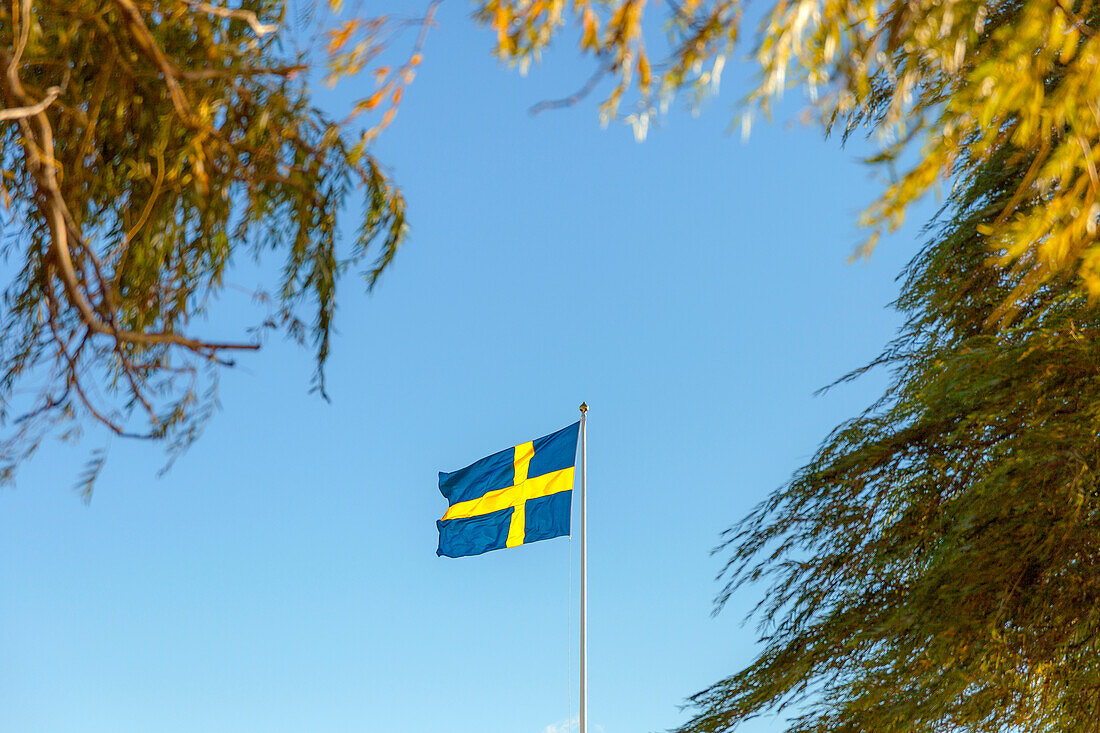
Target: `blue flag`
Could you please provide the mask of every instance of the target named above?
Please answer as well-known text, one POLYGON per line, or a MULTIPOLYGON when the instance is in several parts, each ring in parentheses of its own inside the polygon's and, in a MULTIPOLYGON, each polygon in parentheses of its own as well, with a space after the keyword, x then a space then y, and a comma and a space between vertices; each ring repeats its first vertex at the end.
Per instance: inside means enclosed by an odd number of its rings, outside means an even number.
POLYGON ((455 472, 439 474, 439 489, 449 504, 449 509, 438 523, 439 543, 437 555, 451 557, 469 556, 569 534, 571 502, 579 422, 554 433, 496 453, 455 472))

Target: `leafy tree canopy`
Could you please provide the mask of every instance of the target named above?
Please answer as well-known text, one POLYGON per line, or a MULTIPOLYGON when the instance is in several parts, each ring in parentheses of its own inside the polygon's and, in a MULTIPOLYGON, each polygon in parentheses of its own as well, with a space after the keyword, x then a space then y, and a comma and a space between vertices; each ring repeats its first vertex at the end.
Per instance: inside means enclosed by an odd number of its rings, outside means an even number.
POLYGON ((835 428, 809 464, 729 532, 723 550, 730 554, 719 604, 747 585, 767 588, 756 613, 765 650, 751 665, 693 697, 687 732, 727 731, 767 710, 790 715, 789 731, 1089 731, 1097 720, 1100 665, 1100 486, 1096 474, 1100 453, 1100 316, 1083 291, 1064 281, 1044 285, 1022 304, 1012 323, 992 333, 986 325, 1012 294, 1013 282, 989 264, 984 230, 1013 198, 1031 161, 1010 162, 1008 152, 991 160, 963 184, 934 227, 932 239, 908 267, 898 306, 908 319, 899 336, 873 365, 893 370, 892 386, 866 413, 835 428))
MULTIPOLYGON (((226 344, 192 333, 192 324, 217 294, 234 249, 285 258, 281 280, 272 285, 264 328, 278 327, 314 345, 321 391, 338 275, 366 256, 369 286, 392 259, 404 233, 404 202, 368 152, 369 142, 389 124, 421 60, 421 46, 438 2, 426 3, 423 18, 380 16, 330 0, 325 13, 302 0, 313 36, 323 32, 326 53, 309 55, 288 26, 286 0, 211 3, 194 0, 12 0, 0 5, 2 188, 6 217, 2 249, 19 271, 5 289, 0 360, 0 415, 7 425, 0 455, 0 478, 10 478, 15 467, 51 429, 72 429, 89 417, 114 431, 187 445, 210 409, 209 376, 239 348, 256 348, 255 338, 226 344), (330 119, 312 107, 308 72, 323 62, 331 82, 363 71, 375 84, 346 120, 330 119), (356 241, 338 247, 334 217, 354 186, 364 187, 367 202, 356 241), (49 384, 32 405, 12 400, 17 382, 47 372, 49 384), (419 33, 403 63, 386 64, 385 51, 411 27, 419 33), (355 121, 371 115, 364 133, 351 135, 355 121)), ((1100 255, 1095 247, 1098 117, 1100 43, 1090 23, 1093 3, 1062 0, 1020 2, 828 0, 785 0, 771 6, 752 40, 762 76, 743 114, 745 126, 787 87, 802 86, 827 129, 872 131, 883 144, 876 162, 896 171, 864 216, 870 249, 882 228, 896 228, 913 202, 938 185, 953 186, 1003 150, 1037 151, 1005 207, 979 234, 1014 286, 990 317, 990 325, 1012 322, 1019 305, 1050 279, 1073 273, 1092 295, 1100 294, 1100 255), (1042 207, 1019 206, 1036 189, 1045 199, 1042 207)), ((694 102, 714 89, 742 31, 742 4, 733 0, 482 0, 473 4, 475 17, 496 32, 496 54, 524 67, 565 30, 594 62, 593 76, 565 105, 611 80, 600 114, 627 119, 640 135, 680 91, 694 102)))
MULTIPOLYGON (((1100 615, 1097 366, 1100 253, 1097 243, 1100 136, 1100 10, 1092 0, 776 0, 755 32, 742 33, 742 3, 729 0, 477 0, 474 16, 496 33, 496 54, 509 63, 528 65, 564 31, 593 62, 593 77, 562 105, 602 89, 604 119, 624 118, 639 133, 681 93, 692 103, 713 90, 741 35, 748 35, 761 75, 743 110, 746 126, 788 88, 800 87, 825 130, 877 139, 887 182, 864 216, 870 248, 881 231, 898 227, 914 202, 940 186, 947 197, 924 252, 909 266, 899 303, 909 322, 877 363, 893 370, 893 386, 867 413, 837 428, 810 464, 731 532, 725 598, 746 582, 770 582, 761 611, 765 648, 755 663, 696 696, 686 731, 724 731, 761 712, 786 709, 796 731, 1086 730, 1098 717, 1100 615)), ((14 0, 0 5, 0 188, 5 218, 0 250, 15 267, 0 307, 0 479, 7 479, 48 433, 71 432, 89 420, 117 432, 187 446, 214 404, 211 381, 237 350, 257 348, 256 336, 222 343, 192 332, 221 289, 234 253, 282 259, 259 330, 280 329, 315 348, 321 389, 339 275, 363 262, 369 288, 392 260, 404 234, 404 204, 369 152, 370 140, 389 124, 416 70, 435 2, 416 20, 376 16, 334 0, 313 24, 326 35, 324 59, 294 49, 284 0, 14 0), (364 72, 375 84, 344 121, 315 110, 307 80, 319 62, 333 79, 364 72), (336 217, 355 186, 366 192, 355 241, 338 242, 336 217), (412 27, 403 62, 385 65, 385 50, 412 27), (16 397, 27 384, 46 385, 29 400, 16 397)))
MULTIPOLYGON (((749 95, 741 122, 747 127, 756 113, 768 114, 774 99, 790 87, 801 87, 827 131, 838 128, 846 135, 861 129, 881 143, 881 154, 870 160, 892 171, 879 199, 862 216, 871 233, 862 250, 869 251, 882 230, 898 228, 913 203, 942 184, 951 187, 1006 150, 1016 150, 1014 161, 1027 154, 1030 164, 1004 209, 980 231, 987 247, 1015 284, 1008 297, 990 316, 992 325, 1011 322, 1018 306, 1042 284, 1067 272, 1076 275, 1092 296, 1100 295, 1100 252, 1096 243, 1100 110, 1094 101, 1100 97, 1100 40, 1090 19, 1096 14, 1092 0, 1029 0, 1025 2, 837 0, 782 0, 771 5, 752 40, 760 71, 759 84, 749 95), (1035 190, 1044 196, 1044 207, 1018 206, 1035 190)), ((538 56, 570 14, 575 17, 581 50, 593 57, 597 68, 586 94, 604 74, 615 80, 600 109, 607 119, 622 113, 640 131, 683 90, 695 100, 714 89, 741 33, 742 3, 736 0, 689 0, 648 3, 644 0, 492 0, 478 4, 478 17, 497 31, 497 55, 522 66, 538 56), (652 61, 647 38, 654 35, 652 25, 665 30, 659 64, 652 61), (664 24, 646 24, 644 14, 658 7, 665 10, 664 24)))
MULTIPOLYGON (((217 367, 232 363, 233 352, 258 348, 258 332, 239 341, 217 341, 195 333, 193 325, 224 287, 224 276, 234 256, 279 256, 283 264, 258 330, 278 328, 315 348, 318 369, 315 387, 322 390, 338 276, 366 258, 366 284, 371 287, 395 253, 404 233, 404 202, 365 148, 366 139, 349 139, 347 121, 332 120, 314 108, 306 81, 311 58, 278 37, 287 7, 281 0, 256 0, 233 7, 189 0, 15 0, 0 6, 0 135, 0 191, 5 209, 0 253, 17 267, 5 290, 0 322, 0 414, 5 432, 0 448, 0 480, 10 480, 17 465, 53 430, 72 433, 88 418, 121 435, 167 441, 174 452, 188 445, 214 406, 217 367), (356 239, 344 246, 338 242, 336 216, 356 185, 367 192, 356 239), (31 401, 16 399, 20 385, 46 384, 31 401)), ((347 72, 334 50, 332 75, 347 72)))

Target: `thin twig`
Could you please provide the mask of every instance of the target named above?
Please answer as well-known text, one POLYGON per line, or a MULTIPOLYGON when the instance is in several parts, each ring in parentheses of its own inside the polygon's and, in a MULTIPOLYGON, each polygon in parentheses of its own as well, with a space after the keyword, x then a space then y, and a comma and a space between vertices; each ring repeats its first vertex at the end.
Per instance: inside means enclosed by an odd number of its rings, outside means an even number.
POLYGON ((32 116, 42 112, 60 95, 61 90, 58 86, 48 88, 47 95, 42 101, 30 106, 0 110, 0 122, 4 121, 20 119, 32 116))
POLYGON ((126 19, 134 37, 142 51, 161 71, 173 102, 179 114, 185 121, 190 122, 192 117, 190 105, 177 80, 178 69, 165 55, 156 42, 138 8, 129 0, 112 0, 126 19))
POLYGON ((1056 0, 1058 6, 1071 21, 1076 28, 1087 37, 1092 37, 1096 32, 1077 14, 1073 10, 1064 0, 1056 0))
POLYGON ((192 8, 224 18, 246 21, 259 38, 277 31, 279 27, 277 24, 263 24, 254 12, 242 9, 234 9, 214 6, 208 3, 191 0, 187 0, 187 4, 192 8))
POLYGON ((1100 189, 1100 180, 1095 163, 1093 159, 1094 155, 1091 146, 1082 136, 1078 135, 1076 139, 1084 154, 1085 158, 1086 167, 1094 189, 1100 189))
POLYGON ((78 348, 75 356, 69 354, 68 345, 58 332, 56 321, 57 312, 56 303, 52 297, 48 297, 49 304, 47 321, 50 329, 58 346, 58 353, 66 362, 65 367, 68 373, 66 380, 66 387, 74 390, 85 408, 93 418, 121 437, 140 439, 151 439, 152 434, 142 434, 129 432, 99 411, 93 404, 81 386, 78 371, 78 355, 90 338, 90 333, 86 332, 78 348))
POLYGON ((128 246, 146 222, 150 214, 161 191, 164 178, 165 169, 163 152, 158 150, 156 154, 157 158, 157 174, 151 194, 137 221, 126 234, 124 246, 128 246))
POLYGON ((268 75, 277 76, 287 76, 308 70, 308 65, 302 64, 267 67, 247 67, 227 69, 218 69, 188 70, 180 71, 179 77, 187 81, 200 81, 210 79, 251 77, 268 75))
POLYGON ((533 116, 550 109, 559 109, 573 106, 580 102, 592 92, 611 68, 607 64, 599 66, 586 83, 575 93, 567 97, 559 99, 542 101, 534 105, 529 109, 529 113, 533 116))

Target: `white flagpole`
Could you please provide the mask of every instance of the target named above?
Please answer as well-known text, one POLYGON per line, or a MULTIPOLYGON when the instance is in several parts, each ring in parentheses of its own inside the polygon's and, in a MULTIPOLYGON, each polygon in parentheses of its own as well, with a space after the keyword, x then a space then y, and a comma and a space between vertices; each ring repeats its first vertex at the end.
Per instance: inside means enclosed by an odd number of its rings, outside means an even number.
POLYGON ((587 733, 587 686, 586 682, 587 664, 587 642, 586 638, 587 604, 586 594, 587 588, 586 557, 587 553, 586 520, 586 415, 589 406, 583 402, 580 407, 580 483, 581 501, 580 520, 581 524, 580 535, 580 649, 579 658, 580 680, 579 719, 579 733, 587 733))

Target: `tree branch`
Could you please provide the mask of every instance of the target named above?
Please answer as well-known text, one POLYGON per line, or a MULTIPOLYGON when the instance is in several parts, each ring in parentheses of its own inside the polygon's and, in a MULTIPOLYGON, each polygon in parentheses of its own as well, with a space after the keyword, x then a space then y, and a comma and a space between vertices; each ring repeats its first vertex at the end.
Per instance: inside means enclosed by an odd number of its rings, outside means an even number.
POLYGON ((29 106, 0 110, 0 122, 4 121, 21 119, 32 116, 44 111, 51 103, 57 99, 61 92, 60 87, 54 86, 47 91, 47 96, 41 101, 36 104, 29 106))
POLYGON ((548 100, 537 103, 529 109, 529 113, 533 116, 550 109, 559 109, 574 106, 590 94, 610 69, 610 65, 604 64, 599 67, 579 90, 567 97, 555 100, 548 100))
MULTIPOLYGON (((39 202, 51 233, 53 260, 70 303, 78 310, 84 323, 92 332, 107 335, 121 341, 150 345, 174 345, 183 347, 212 359, 219 350, 258 350, 259 344, 207 342, 168 332, 147 333, 127 331, 105 323, 99 318, 82 289, 74 268, 68 228, 72 218, 68 211, 57 180, 52 127, 43 109, 30 116, 17 119, 23 131, 23 147, 28 159, 29 167, 41 195, 39 202), (37 135, 27 120, 33 120, 39 129, 37 135)), ((18 62, 26 45, 29 29, 26 19, 29 15, 32 0, 13 0, 13 16, 22 16, 19 41, 14 55, 8 63, 5 86, 10 95, 30 108, 34 103, 21 84, 18 73, 18 62)), ((128 0, 115 0, 120 6, 134 8, 128 0)))
POLYGON ((241 20, 247 23, 259 38, 278 30, 278 24, 263 24, 254 12, 248 10, 219 7, 195 0, 187 0, 187 4, 192 8, 221 17, 229 19, 241 20))
POLYGON ((177 80, 178 69, 174 65, 164 54, 157 44, 137 7, 129 0, 113 0, 126 19, 140 48, 163 73, 165 82, 168 87, 170 96, 177 111, 184 120, 190 122, 192 116, 190 106, 177 80))

